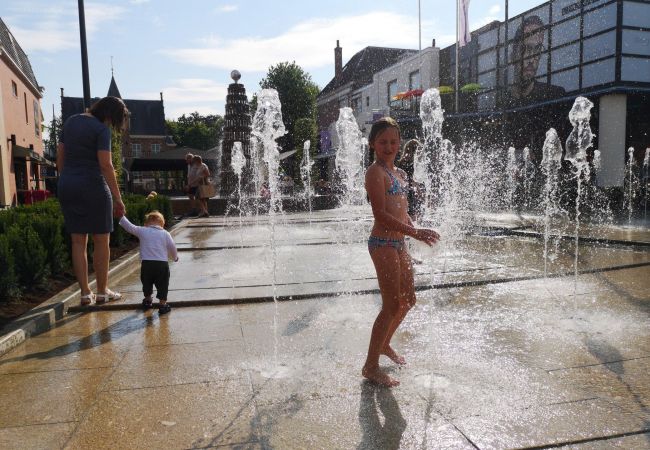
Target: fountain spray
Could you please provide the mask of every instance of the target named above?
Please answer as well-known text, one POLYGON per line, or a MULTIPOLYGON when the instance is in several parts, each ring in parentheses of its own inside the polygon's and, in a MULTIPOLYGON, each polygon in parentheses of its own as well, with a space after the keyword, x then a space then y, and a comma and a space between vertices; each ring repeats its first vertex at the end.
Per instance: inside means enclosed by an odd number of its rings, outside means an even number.
POLYGON ((302 182, 303 180, 304 194, 308 202, 309 214, 309 220, 311 226, 312 216, 312 198, 311 177, 311 173, 312 167, 314 163, 311 159, 310 154, 310 140, 305 140, 303 148, 303 157, 300 166, 300 171, 302 182))
POLYGON ((582 181, 589 181, 590 169, 587 160, 587 151, 592 145, 593 135, 589 124, 593 103, 584 97, 577 97, 569 114, 569 118, 573 128, 566 142, 566 153, 564 159, 570 162, 574 168, 574 173, 577 183, 577 192, 575 208, 575 248, 574 271, 575 276, 574 287, 574 302, 577 288, 579 245, 580 207, 582 191, 582 181))
POLYGON ((243 247, 242 220, 242 203, 241 178, 242 170, 246 163, 246 159, 243 153, 242 147, 242 143, 236 140, 233 145, 231 156, 231 166, 237 177, 237 193, 238 203, 239 219, 240 237, 241 247, 243 247))
MULTIPOLYGON (((555 129, 552 128, 547 131, 543 149, 542 169, 546 178, 544 190, 544 272, 547 276, 547 267, 549 256, 548 250, 552 220, 561 210, 559 205, 558 186, 558 176, 561 165, 562 155, 563 151, 561 142, 555 129)), ((555 251, 551 257, 553 261, 556 257, 559 244, 559 237, 554 240, 555 251)))

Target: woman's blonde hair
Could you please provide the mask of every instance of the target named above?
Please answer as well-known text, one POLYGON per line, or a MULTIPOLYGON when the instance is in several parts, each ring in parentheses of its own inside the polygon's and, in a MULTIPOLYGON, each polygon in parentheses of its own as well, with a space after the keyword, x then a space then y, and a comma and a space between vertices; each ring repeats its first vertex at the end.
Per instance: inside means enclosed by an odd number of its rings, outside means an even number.
POLYGON ((150 212, 145 215, 145 224, 150 224, 148 223, 156 222, 160 223, 164 228, 165 224, 165 220, 163 214, 156 210, 150 212))

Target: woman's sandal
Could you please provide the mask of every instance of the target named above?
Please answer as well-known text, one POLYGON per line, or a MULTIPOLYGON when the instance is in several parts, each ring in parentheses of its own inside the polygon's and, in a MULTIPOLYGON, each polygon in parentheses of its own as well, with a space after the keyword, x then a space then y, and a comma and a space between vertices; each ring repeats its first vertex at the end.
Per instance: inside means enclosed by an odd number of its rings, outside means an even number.
POLYGON ((96 293, 96 304, 103 304, 109 301, 119 300, 123 297, 120 293, 112 291, 108 289, 107 288, 106 293, 102 294, 98 293, 97 295, 96 293))
POLYGON ((95 295, 91 292, 89 294, 83 295, 82 294, 80 304, 83 306, 87 306, 91 304, 95 299, 95 295))

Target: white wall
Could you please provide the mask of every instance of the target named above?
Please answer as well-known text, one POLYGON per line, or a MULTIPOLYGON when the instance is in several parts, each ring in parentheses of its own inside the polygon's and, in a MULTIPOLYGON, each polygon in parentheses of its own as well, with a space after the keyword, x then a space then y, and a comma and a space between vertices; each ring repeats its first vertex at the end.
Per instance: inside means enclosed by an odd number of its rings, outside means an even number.
POLYGON ((599 139, 598 144, 601 155, 601 168, 597 175, 597 184, 602 187, 617 186, 622 186, 624 181, 625 159, 627 96, 624 94, 615 94, 600 97, 599 102, 599 139))

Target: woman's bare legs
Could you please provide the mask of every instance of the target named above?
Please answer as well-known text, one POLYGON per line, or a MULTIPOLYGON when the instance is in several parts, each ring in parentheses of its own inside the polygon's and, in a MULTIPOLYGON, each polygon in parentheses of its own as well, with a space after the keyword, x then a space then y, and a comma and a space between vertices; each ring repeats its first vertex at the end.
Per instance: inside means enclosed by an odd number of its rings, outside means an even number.
POLYGON ((402 322, 410 309, 415 305, 416 299, 414 285, 413 267, 410 255, 405 249, 404 251, 399 252, 400 264, 400 281, 399 304, 399 308, 397 316, 390 327, 382 353, 398 364, 406 364, 405 359, 394 351, 390 345, 391 340, 395 332, 402 322))
POLYGON ((87 249, 88 236, 85 234, 72 233, 71 238, 72 246, 71 253, 74 272, 78 282, 81 291, 81 295, 87 295, 91 292, 88 283, 88 272, 87 249))
POLYGON ((109 245, 110 233, 105 233, 103 234, 93 234, 94 251, 93 256, 93 263, 97 286, 97 293, 104 294, 107 292, 108 275, 108 270, 110 258, 110 249, 109 245))
POLYGON ((396 386, 400 383, 379 369, 379 358, 385 347, 388 335, 392 328, 393 322, 397 319, 399 312, 400 282, 401 275, 399 254, 395 248, 386 246, 377 248, 372 251, 371 255, 377 274, 382 300, 382 307, 373 325, 367 358, 362 371, 363 376, 374 382, 389 387, 396 386))

